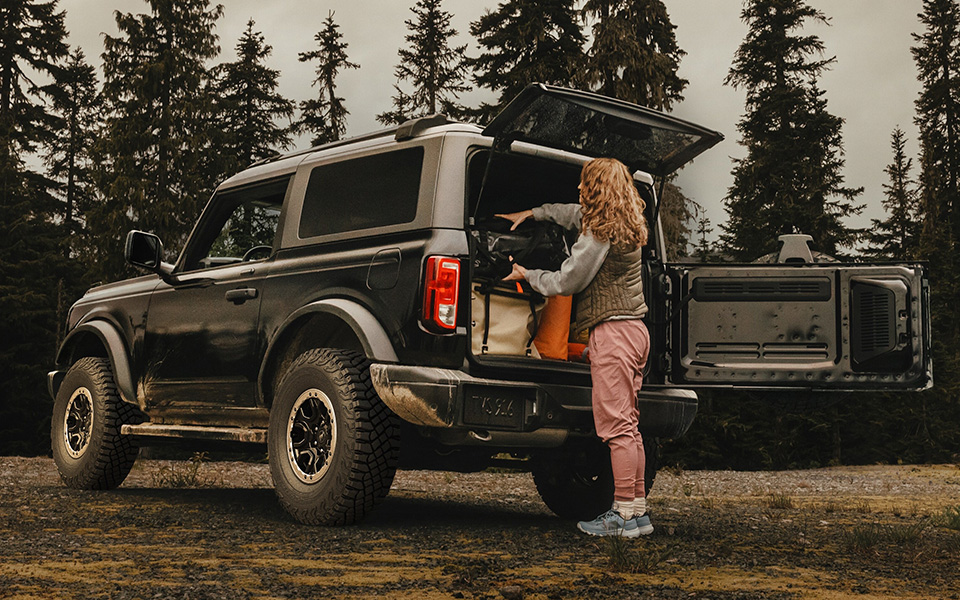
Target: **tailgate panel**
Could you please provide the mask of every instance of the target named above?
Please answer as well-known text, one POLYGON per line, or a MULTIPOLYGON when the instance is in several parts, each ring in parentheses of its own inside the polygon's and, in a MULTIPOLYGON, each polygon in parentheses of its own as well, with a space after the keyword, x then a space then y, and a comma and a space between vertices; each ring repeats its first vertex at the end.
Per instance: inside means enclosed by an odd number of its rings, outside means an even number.
POLYGON ((670 268, 676 291, 673 298, 682 302, 678 317, 671 324, 671 381, 675 383, 730 387, 813 388, 853 390, 864 389, 922 389, 932 384, 926 321, 929 317, 922 269, 915 265, 847 265, 829 263, 799 266, 773 265, 730 265, 674 266, 670 268))

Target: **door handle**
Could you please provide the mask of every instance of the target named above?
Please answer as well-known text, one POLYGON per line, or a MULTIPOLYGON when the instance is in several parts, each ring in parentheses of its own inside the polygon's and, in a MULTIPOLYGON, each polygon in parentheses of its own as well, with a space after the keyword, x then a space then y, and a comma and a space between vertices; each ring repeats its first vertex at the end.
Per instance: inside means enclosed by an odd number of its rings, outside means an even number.
POLYGON ((258 290, 255 288, 240 288, 227 291, 225 295, 225 299, 239 305, 248 300, 257 298, 258 290))

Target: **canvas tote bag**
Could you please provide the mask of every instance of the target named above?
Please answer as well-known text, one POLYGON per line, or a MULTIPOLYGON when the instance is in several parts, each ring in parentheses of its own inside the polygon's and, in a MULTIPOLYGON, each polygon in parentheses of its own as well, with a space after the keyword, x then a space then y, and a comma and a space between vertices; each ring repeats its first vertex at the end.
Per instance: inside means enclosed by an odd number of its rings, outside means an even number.
POLYGON ((494 355, 541 358, 533 339, 536 337, 538 317, 546 302, 542 296, 492 284, 482 284, 474 287, 472 294, 471 310, 472 320, 472 351, 475 356, 494 355))

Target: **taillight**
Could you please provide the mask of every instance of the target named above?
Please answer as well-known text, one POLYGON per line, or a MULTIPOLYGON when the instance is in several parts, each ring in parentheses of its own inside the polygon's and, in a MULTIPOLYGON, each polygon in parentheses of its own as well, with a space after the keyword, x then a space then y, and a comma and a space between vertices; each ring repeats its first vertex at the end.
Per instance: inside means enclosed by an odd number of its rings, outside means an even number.
POLYGON ((424 289, 423 322, 428 329, 442 333, 449 332, 456 329, 460 266, 460 260, 453 258, 435 256, 427 258, 424 289))

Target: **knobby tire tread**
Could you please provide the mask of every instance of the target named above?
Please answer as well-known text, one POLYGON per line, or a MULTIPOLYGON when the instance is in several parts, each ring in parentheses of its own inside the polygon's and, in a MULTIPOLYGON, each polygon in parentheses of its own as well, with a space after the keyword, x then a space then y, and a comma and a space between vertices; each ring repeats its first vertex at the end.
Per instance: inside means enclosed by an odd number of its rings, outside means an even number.
POLYGON ((118 488, 129 473, 138 455, 139 447, 134 444, 130 437, 121 434, 120 430, 123 423, 136 423, 140 415, 138 409, 122 400, 119 395, 110 364, 106 359, 94 357, 85 357, 76 362, 72 368, 83 369, 92 380, 103 405, 103 436, 99 451, 95 458, 91 472, 87 474, 81 473, 65 482, 72 487, 100 490, 118 488))
POLYGON ((330 349, 315 349, 302 354, 289 366, 289 373, 309 362, 326 371, 346 391, 344 395, 351 405, 356 428, 356 444, 346 482, 332 510, 326 510, 322 507, 307 509, 290 505, 281 495, 280 501, 284 508, 299 520, 307 523, 330 525, 347 525, 359 520, 373 509, 388 493, 397 468, 399 448, 399 419, 377 396, 369 376, 370 361, 363 354, 351 351, 330 349))

